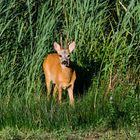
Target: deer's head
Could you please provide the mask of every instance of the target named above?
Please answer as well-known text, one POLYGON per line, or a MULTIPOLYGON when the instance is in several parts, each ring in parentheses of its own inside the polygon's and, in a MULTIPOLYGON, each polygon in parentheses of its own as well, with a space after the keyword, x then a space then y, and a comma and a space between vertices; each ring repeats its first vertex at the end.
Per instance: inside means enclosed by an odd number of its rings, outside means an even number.
POLYGON ((60 44, 62 45, 60 45, 56 42, 54 42, 54 48, 57 52, 58 53, 61 64, 67 67, 69 66, 70 62, 70 56, 71 52, 75 49, 75 42, 74 41, 70 44, 67 43, 67 47, 65 48, 64 49, 61 42, 60 44))

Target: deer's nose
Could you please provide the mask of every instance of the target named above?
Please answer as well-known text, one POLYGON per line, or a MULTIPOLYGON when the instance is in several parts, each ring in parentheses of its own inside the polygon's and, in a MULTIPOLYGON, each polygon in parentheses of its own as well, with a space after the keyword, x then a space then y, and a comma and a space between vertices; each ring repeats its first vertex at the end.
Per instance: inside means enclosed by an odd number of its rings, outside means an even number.
POLYGON ((66 60, 62 62, 62 64, 67 65, 68 65, 68 60, 67 62, 66 60))
POLYGON ((66 60, 62 61, 62 64, 66 66, 70 65, 68 64, 70 63, 66 60))

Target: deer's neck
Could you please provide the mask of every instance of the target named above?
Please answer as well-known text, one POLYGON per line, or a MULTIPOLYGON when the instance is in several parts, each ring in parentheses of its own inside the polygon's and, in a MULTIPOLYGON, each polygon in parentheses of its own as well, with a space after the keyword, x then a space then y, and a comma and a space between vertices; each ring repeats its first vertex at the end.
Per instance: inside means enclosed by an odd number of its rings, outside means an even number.
POLYGON ((70 80, 71 78, 72 73, 72 69, 69 67, 67 67, 63 65, 61 65, 62 69, 63 76, 67 79, 70 80))

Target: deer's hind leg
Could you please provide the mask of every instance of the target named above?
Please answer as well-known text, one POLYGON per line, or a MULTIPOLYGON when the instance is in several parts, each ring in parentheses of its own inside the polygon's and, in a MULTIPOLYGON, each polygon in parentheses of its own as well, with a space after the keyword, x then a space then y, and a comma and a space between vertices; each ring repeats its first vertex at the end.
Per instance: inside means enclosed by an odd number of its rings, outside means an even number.
POLYGON ((46 72, 45 77, 45 79, 47 92, 47 99, 49 100, 50 99, 51 87, 51 82, 49 78, 48 79, 48 74, 46 72))
POLYGON ((62 102, 62 87, 60 86, 58 86, 58 98, 60 105, 62 102))
POLYGON ((58 88, 56 84, 54 86, 53 93, 53 97, 56 102, 57 91, 58 93, 58 88))

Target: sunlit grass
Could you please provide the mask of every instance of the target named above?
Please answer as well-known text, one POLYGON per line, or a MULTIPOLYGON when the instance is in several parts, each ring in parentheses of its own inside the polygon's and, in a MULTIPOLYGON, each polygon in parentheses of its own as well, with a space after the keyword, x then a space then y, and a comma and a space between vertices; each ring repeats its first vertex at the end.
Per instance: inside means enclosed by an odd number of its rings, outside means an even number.
MULTIPOLYGON (((122 127, 128 127, 132 126, 136 129, 139 128, 140 116, 140 105, 139 101, 140 95, 140 66, 139 62, 140 58, 140 36, 139 32, 140 28, 139 20, 140 4, 138 1, 131 1, 127 3, 124 1, 116 1, 116 7, 109 5, 108 1, 96 0, 91 0, 81 1, 77 0, 65 1, 37 1, 31 0, 18 2, 16 1, 8 0, 6 4, 3 0, 0 4, 0 89, 0 129, 8 127, 18 129, 22 128, 26 129, 35 130, 47 131, 60 130, 64 129, 72 131, 90 128, 94 131, 97 127, 102 125, 106 128, 116 129, 122 127), (76 49, 72 55, 72 61, 78 70, 77 76, 81 71, 80 80, 84 83, 88 78, 92 82, 86 87, 77 87, 84 90, 81 94, 79 88, 74 94, 76 102, 74 108, 70 107, 68 102, 67 93, 64 94, 62 106, 54 102, 47 102, 46 95, 46 90, 43 71, 42 70, 42 63, 45 56, 49 53, 53 52, 53 42, 55 41, 59 42, 61 32, 65 44, 67 39, 69 41, 76 40, 76 49), (112 11, 116 13, 116 17, 113 17, 112 11)), ((0 135, 3 138, 6 133, 3 136, 2 131, 0 135)))

